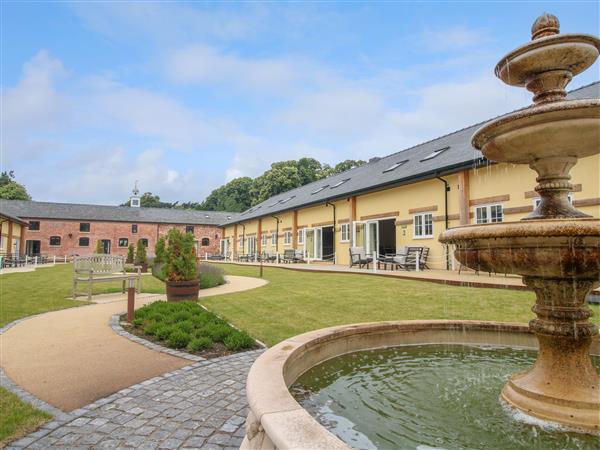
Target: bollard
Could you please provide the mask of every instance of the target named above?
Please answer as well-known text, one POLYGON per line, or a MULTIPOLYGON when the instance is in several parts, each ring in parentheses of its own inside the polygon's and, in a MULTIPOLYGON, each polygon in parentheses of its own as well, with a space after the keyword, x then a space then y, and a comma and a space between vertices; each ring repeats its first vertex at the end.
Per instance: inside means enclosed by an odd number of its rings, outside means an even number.
POLYGON ((208 252, 205 252, 205 261, 208 261, 208 252))
POLYGON ((135 298, 135 281, 132 277, 128 279, 127 302, 127 318, 128 322, 132 322, 134 318, 135 298))
POLYGON ((67 256, 65 253, 64 258, 64 263, 68 262, 67 261, 67 256))
POLYGON ((37 267, 38 262, 38 258, 36 255, 34 258, 34 265, 36 265, 37 267))
POLYGON ((56 264, 56 255, 53 255, 53 264, 56 264))

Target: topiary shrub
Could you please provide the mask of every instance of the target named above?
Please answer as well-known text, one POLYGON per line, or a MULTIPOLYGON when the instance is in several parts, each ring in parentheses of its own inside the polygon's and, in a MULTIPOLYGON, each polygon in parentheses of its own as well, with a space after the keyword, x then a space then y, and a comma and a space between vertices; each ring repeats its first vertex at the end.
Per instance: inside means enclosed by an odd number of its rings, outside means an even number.
POLYGON ((169 347, 177 349, 186 347, 191 340, 191 336, 187 333, 180 330, 174 330, 170 335, 167 341, 167 344, 169 347))
POLYGON ((136 247, 136 251, 135 255, 134 262, 136 265, 140 265, 147 264, 147 257, 146 246, 145 246, 143 241, 141 239, 137 241, 136 247))
POLYGON ((205 336, 197 337, 191 339, 187 346, 188 350, 196 352, 199 351, 212 348, 214 343, 210 338, 205 336))
POLYGON ((159 264, 164 262, 165 256, 165 246, 166 242, 164 236, 161 236, 156 243, 155 247, 155 251, 154 264, 159 264))
POLYGON ((163 275, 164 279, 174 282, 181 281, 191 281, 197 278, 196 258, 194 248, 194 236, 190 233, 184 233, 174 227, 168 232, 167 239, 167 246, 165 254, 165 263, 162 268, 163 275))
POLYGON ((134 261, 134 257, 135 249, 133 243, 132 243, 128 245, 128 250, 126 258, 126 263, 128 263, 132 264, 134 261))

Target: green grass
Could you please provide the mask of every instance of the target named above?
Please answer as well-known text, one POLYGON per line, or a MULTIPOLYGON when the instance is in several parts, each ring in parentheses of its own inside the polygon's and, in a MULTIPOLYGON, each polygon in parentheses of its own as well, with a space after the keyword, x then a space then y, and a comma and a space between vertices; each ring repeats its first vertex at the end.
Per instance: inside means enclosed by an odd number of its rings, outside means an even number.
POLYGON ((44 423, 51 419, 51 415, 42 411, 36 409, 29 404, 21 401, 19 397, 4 388, 0 388, 0 448, 4 447, 8 442, 23 436, 33 431, 44 423))
POLYGON ((215 344, 221 343, 228 351, 237 351, 257 346, 254 340, 245 332, 234 329, 229 324, 212 313, 205 310, 195 302, 180 302, 176 303, 160 302, 154 302, 137 310, 132 324, 139 332, 164 342, 169 347, 177 349, 187 348, 189 351, 196 352, 203 350, 215 350, 215 344))
MULTIPOLYGON (((477 288, 451 286, 434 283, 354 274, 336 274, 295 271, 266 267, 263 276, 270 282, 266 286, 249 291, 204 298, 199 301, 206 307, 268 345, 272 345, 294 335, 319 328, 343 324, 374 321, 428 319, 460 319, 506 321, 526 323, 536 316, 530 311, 536 298, 532 292, 503 289, 477 288)), ((223 264, 227 274, 258 277, 259 267, 223 264)), ((595 314, 591 320, 600 324, 600 306, 591 306, 595 314)))
MULTIPOLYGON (((0 308, 0 326, 20 318, 40 313, 83 305, 88 303, 80 300, 75 301, 65 299, 72 295, 72 264, 62 264, 51 267, 40 268, 33 272, 13 273, 0 276, 0 296, 2 300, 0 308)), ((150 293, 165 293, 164 283, 151 276, 142 276, 142 291, 150 293)), ((98 283, 93 286, 93 294, 121 292, 121 281, 107 283, 98 283)), ((82 284, 79 289, 84 289, 82 284)))

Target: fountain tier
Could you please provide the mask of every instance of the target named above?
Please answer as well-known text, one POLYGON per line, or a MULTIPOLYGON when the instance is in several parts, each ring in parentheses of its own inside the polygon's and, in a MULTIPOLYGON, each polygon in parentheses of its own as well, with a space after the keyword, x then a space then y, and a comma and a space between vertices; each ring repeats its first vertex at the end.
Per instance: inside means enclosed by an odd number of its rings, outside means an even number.
POLYGON ((475 269, 523 275, 524 282, 535 291, 537 300, 533 310, 537 316, 530 324, 530 329, 537 335, 540 350, 533 368, 524 373, 513 375, 501 393, 504 399, 527 414, 589 430, 600 431, 600 378, 592 365, 589 350, 592 339, 598 332, 598 327, 588 322, 591 312, 585 303, 586 295, 595 287, 600 285, 600 219, 589 219, 571 205, 567 197, 572 188, 569 172, 579 158, 600 153, 600 100, 565 100, 565 87, 573 76, 590 67, 599 55, 600 39, 586 35, 558 35, 558 19, 547 14, 537 19, 532 28, 534 41, 506 55, 496 67, 496 74, 507 84, 526 87, 534 93, 534 105, 491 121, 476 132, 471 142, 491 161, 527 164, 538 173, 536 190, 542 199, 533 213, 521 222, 466 226, 448 230, 441 235, 440 242, 456 245, 455 256, 462 264, 475 269))

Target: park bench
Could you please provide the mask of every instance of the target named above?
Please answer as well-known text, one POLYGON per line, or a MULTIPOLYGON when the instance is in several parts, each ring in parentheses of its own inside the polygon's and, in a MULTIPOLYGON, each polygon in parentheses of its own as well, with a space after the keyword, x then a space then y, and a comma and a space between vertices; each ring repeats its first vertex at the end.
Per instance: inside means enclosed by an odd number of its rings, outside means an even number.
POLYGON ((128 273, 125 269, 125 258, 121 256, 117 256, 101 254, 93 254, 86 256, 80 256, 74 257, 73 264, 73 298, 86 295, 91 302, 92 294, 92 287, 94 283, 105 282, 110 282, 122 280, 122 291, 125 292, 126 286, 128 280, 136 280, 136 289, 139 294, 141 287, 141 267, 136 267, 137 273, 128 273), (77 288, 80 283, 84 283, 88 286, 85 292, 78 292, 77 288))

